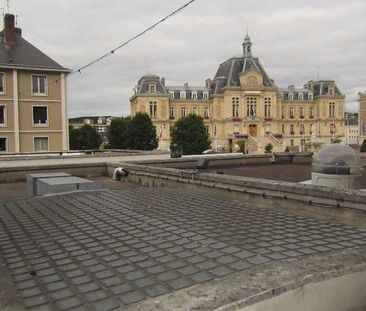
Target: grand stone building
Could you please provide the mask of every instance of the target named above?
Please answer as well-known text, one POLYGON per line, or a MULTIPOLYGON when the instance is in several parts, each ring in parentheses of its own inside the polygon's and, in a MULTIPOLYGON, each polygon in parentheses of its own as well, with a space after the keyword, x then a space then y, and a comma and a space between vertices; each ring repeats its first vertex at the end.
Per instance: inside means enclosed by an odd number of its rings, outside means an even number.
POLYGON ((345 97, 338 88, 334 81, 309 81, 301 88, 297 88, 291 85, 286 88, 277 87, 274 81, 269 76, 257 57, 252 54, 252 42, 247 34, 242 45, 243 52, 228 59, 220 65, 213 80, 207 79, 204 87, 189 86, 187 82, 182 86, 165 86, 165 79, 151 74, 143 76, 139 81, 130 100, 132 116, 139 112, 144 112, 150 115, 158 133, 160 142, 159 147, 168 150, 170 141, 170 129, 179 118, 193 113, 202 116, 212 141, 213 149, 220 151, 234 151, 236 142, 244 140, 246 144, 246 151, 250 153, 258 153, 263 152, 265 146, 270 143, 274 146, 274 151, 283 151, 286 147, 303 149, 310 144, 322 143, 326 144, 344 137, 344 115, 345 97))
POLYGON ((363 140, 366 139, 366 92, 361 93, 361 92, 357 95, 359 95, 359 113, 358 118, 359 116, 359 123, 358 121, 359 127, 359 141, 362 145, 363 140))

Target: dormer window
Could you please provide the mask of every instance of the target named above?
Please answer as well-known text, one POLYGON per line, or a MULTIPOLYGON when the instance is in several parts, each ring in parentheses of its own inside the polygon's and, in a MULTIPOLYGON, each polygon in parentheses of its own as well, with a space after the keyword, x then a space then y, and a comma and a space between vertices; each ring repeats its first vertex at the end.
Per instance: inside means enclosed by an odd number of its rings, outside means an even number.
POLYGON ((207 100, 209 96, 207 95, 209 95, 208 92, 203 92, 203 99, 206 100, 207 100))
POLYGON ((180 91, 180 99, 186 99, 186 92, 184 91, 180 91))
POLYGON ((279 96, 282 100, 284 97, 284 96, 283 92, 281 92, 280 91, 279 96))
POLYGON ((298 96, 298 100, 303 100, 303 93, 299 93, 298 96))
POLYGON ((288 96, 288 98, 291 102, 293 99, 293 93, 289 93, 288 96))
POLYGON ((329 91, 329 95, 334 95, 334 87, 333 86, 329 86, 329 90, 327 91, 329 91))
POLYGON ((313 95, 314 94, 310 93, 308 95, 308 100, 313 100, 313 95))
POLYGON ((156 84, 149 84, 149 92, 151 93, 155 93, 156 91, 156 84))
POLYGON ((195 100, 197 99, 197 92, 196 91, 192 91, 192 99, 195 100))
POLYGON ((174 99, 174 91, 169 91, 169 95, 170 99, 174 99))

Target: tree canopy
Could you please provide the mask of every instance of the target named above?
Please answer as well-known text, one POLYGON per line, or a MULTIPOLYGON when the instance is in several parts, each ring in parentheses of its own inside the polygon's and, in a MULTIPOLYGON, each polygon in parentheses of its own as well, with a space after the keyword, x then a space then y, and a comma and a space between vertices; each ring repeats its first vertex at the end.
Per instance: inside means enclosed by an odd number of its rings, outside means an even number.
POLYGON ((99 149, 100 146, 102 141, 102 140, 100 136, 97 132, 92 126, 86 124, 81 127, 82 128, 76 129, 71 126, 70 125, 69 131, 70 150, 78 150, 99 149))
POLYGON ((128 131, 130 120, 130 118, 113 118, 109 127, 108 128, 107 136, 108 138, 108 148, 115 149, 127 149, 129 146, 128 131))
POLYGON ((152 123, 150 117, 145 113, 137 113, 131 120, 128 129, 127 134, 129 142, 129 148, 139 150, 152 150, 158 148, 158 141, 155 127, 152 123))
POLYGON ((200 154, 204 151, 211 148, 211 142, 209 138, 209 135, 206 130, 202 117, 194 115, 189 115, 186 117, 180 118, 174 125, 171 134, 171 141, 170 148, 173 156, 177 156, 182 154, 185 155, 200 154))

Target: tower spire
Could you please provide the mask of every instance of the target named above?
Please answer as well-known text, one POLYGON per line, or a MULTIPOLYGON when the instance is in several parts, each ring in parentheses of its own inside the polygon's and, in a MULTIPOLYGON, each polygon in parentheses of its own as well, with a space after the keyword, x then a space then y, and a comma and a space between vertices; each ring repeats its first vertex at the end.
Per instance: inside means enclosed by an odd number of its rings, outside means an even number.
POLYGON ((243 55, 249 57, 253 56, 252 55, 252 43, 249 36, 248 31, 248 29, 247 29, 243 44, 242 43, 243 49, 243 55))

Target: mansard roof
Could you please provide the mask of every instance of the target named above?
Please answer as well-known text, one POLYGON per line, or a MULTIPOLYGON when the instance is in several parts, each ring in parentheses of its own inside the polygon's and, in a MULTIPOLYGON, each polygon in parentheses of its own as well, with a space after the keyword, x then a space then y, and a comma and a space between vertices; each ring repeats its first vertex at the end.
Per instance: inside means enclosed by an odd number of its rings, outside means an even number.
POLYGON ((248 56, 240 55, 236 55, 221 64, 220 64, 212 84, 212 89, 213 93, 223 93, 222 89, 225 87, 240 86, 239 74, 254 70, 263 76, 263 83, 265 87, 273 87, 275 86, 273 81, 267 74, 257 57, 248 56))
POLYGON ((338 87, 333 80, 322 80, 314 82, 313 90, 315 95, 321 96, 324 95, 328 95, 328 91, 330 86, 334 86, 334 95, 343 95, 338 87))
POLYGON ((156 92, 159 93, 167 93, 167 91, 164 85, 159 76, 158 76, 154 74, 147 74, 140 78, 140 80, 138 82, 136 89, 137 93, 148 93, 149 91, 149 84, 154 83, 156 84, 156 92))

